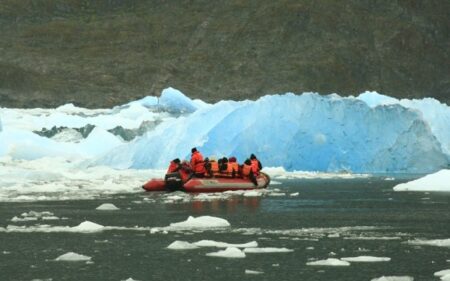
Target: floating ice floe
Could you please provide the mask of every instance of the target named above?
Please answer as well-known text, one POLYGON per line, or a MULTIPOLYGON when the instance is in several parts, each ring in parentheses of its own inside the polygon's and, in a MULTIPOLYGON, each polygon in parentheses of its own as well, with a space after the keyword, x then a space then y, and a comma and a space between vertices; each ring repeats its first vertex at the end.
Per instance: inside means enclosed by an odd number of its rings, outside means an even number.
POLYGON ((111 203, 105 203, 101 205, 96 208, 96 210, 110 211, 117 210, 121 210, 113 204, 111 203))
POLYGON ((419 239, 407 241, 406 243, 412 245, 434 246, 443 247, 450 247, 450 238, 448 239, 441 239, 427 240, 423 240, 419 239))
POLYGON ((334 258, 329 258, 325 260, 323 260, 311 261, 306 263, 306 265, 313 266, 350 266, 350 263, 346 261, 344 261, 334 258))
POLYGON ((434 276, 441 277, 448 275, 450 275, 450 269, 444 269, 446 270, 441 270, 434 273, 434 276))
POLYGON ((141 280, 137 280, 130 277, 131 278, 129 278, 125 280, 121 280, 124 281, 139 281, 141 280))
POLYGON ((396 191, 441 191, 450 192, 450 172, 449 168, 444 170, 441 170, 437 172, 409 182, 396 185, 393 189, 396 191))
POLYGON ((101 231, 105 228, 102 225, 88 221, 84 221, 77 226, 71 228, 71 231, 74 232, 80 232, 84 233, 97 232, 101 231))
POLYGON ((30 211, 27 213, 23 213, 19 216, 15 216, 10 220, 13 222, 23 222, 28 221, 47 220, 59 220, 60 218, 56 216, 51 212, 47 211, 39 212, 34 211, 30 211))
POLYGON ((294 192, 296 193, 291 193, 290 195, 291 197, 295 197, 299 195, 299 192, 294 192))
POLYGON ((233 258, 245 258, 246 256, 244 252, 239 249, 235 247, 229 247, 224 250, 223 250, 216 252, 208 253, 205 255, 214 257, 233 258))
POLYGON ((98 166, 92 167, 85 167, 81 159, 70 159, 58 157, 48 158, 42 158, 35 160, 25 161, 4 157, 0 159, 0 179, 0 202, 67 200, 92 199, 102 197, 107 197, 112 194, 123 193, 133 193, 142 192, 140 186, 152 177, 163 177, 165 170, 118 170, 107 167, 98 166))
POLYGON ((351 262, 387 262, 391 260, 391 258, 387 257, 383 257, 365 256, 359 256, 357 257, 344 257, 339 259, 341 260, 351 262))
POLYGON ((413 277, 407 276, 382 276, 382 277, 371 279, 371 281, 413 281, 414 279, 413 277))
POLYGON ((210 240, 203 240, 193 243, 193 244, 199 247, 208 247, 227 248, 231 247, 234 248, 254 248, 258 247, 258 243, 256 241, 252 241, 247 243, 240 244, 236 244, 221 242, 210 240))
POLYGON ((185 241, 178 241, 178 240, 173 242, 166 248, 173 250, 188 250, 200 248, 196 245, 185 241))
POLYGON ((79 254, 72 252, 68 252, 56 258, 55 261, 67 261, 71 262, 84 261, 91 261, 91 257, 79 254))
POLYGON ((282 253, 293 252, 294 250, 286 248, 267 247, 263 247, 261 248, 245 248, 244 251, 246 253, 282 253))
POLYGON ((265 272, 259 271, 258 271, 246 269, 245 272, 245 274, 256 275, 262 274, 265 272))
POLYGON ((210 216, 202 216, 195 218, 191 216, 189 216, 187 220, 182 222, 175 223, 171 223, 170 226, 171 228, 184 229, 201 229, 218 228, 229 227, 230 223, 226 220, 221 218, 210 216))

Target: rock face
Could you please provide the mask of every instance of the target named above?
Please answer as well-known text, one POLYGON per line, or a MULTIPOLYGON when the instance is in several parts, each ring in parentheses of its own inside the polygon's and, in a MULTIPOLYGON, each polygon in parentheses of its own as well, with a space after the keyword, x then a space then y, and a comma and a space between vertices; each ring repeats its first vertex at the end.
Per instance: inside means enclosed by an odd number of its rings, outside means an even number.
POLYGON ((342 95, 356 94, 366 90, 373 90, 396 97, 416 98, 430 96, 450 104, 449 36, 450 24, 448 20, 450 1, 360 1, 352 0, 343 2, 331 0, 192 1, 183 0, 167 1, 101 0, 94 1, 24 0, 5 0, 0 2, 0 106, 15 107, 52 107, 71 102, 82 107, 109 107, 148 95, 159 95, 162 89, 171 86, 179 89, 189 96, 207 101, 253 98, 274 93, 314 91, 324 94, 336 92, 342 95))

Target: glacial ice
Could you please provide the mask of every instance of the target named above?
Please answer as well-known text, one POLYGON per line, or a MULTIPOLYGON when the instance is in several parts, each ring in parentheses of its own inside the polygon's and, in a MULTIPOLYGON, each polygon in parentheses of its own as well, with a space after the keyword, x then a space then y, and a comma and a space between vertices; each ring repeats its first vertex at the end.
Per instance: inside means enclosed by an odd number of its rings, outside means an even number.
MULTIPOLYGON (((209 106, 198 107, 193 113, 168 120, 136 141, 118 147, 98 159, 98 163, 124 168, 124 163, 133 168, 164 168, 170 160, 177 157, 188 158, 191 147, 197 147, 204 155, 229 156, 234 154, 241 162, 252 153, 257 154, 265 166, 277 167, 281 166, 288 170, 374 172, 431 172, 447 166, 449 162, 447 143, 450 138, 446 133, 440 133, 442 129, 448 128, 450 112, 447 106, 436 101, 431 105, 422 105, 419 100, 412 104, 400 103, 374 106, 373 102, 365 101, 366 94, 356 98, 343 98, 336 95, 322 96, 311 93, 297 95, 289 94, 265 96, 255 101, 222 101, 209 106), (439 108, 439 115, 432 116, 429 108, 439 108)), ((380 95, 372 99, 382 100, 384 96, 380 95)), ((430 102, 426 99, 423 104, 430 102)))
POLYGON ((191 100, 176 89, 169 88, 164 90, 159 98, 148 97, 109 109, 86 109, 67 104, 54 109, 16 109, 0 108, 0 156, 7 156, 17 159, 32 160, 44 157, 87 158, 89 166, 106 165, 119 169, 136 168, 166 168, 168 162, 174 158, 189 158, 190 149, 195 146, 206 156, 236 156, 241 163, 251 153, 255 153, 266 167, 282 167, 286 171, 304 171, 370 173, 394 173, 399 172, 422 173, 434 172, 448 167, 450 151, 450 107, 434 99, 428 98, 420 100, 399 100, 369 91, 356 97, 341 97, 335 94, 324 96, 313 93, 273 95, 262 97, 255 101, 222 101, 210 105, 199 100, 191 100), (147 133, 129 142, 125 142, 108 131, 118 127, 135 130, 145 122, 153 122, 147 133), (32 132, 54 127, 67 128, 51 139, 38 135, 32 132), (75 130, 90 125, 96 126, 86 139, 81 139, 75 130))
POLYGON ((399 184, 392 188, 396 191, 450 191, 450 184, 449 186, 450 178, 450 170, 441 170, 441 171, 428 175, 415 180, 399 184))

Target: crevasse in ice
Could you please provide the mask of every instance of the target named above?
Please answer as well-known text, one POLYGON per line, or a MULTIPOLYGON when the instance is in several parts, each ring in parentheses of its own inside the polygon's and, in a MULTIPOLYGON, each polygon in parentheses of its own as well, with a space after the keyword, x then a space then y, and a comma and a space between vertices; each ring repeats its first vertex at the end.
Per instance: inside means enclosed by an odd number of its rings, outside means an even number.
POLYGON ((169 89, 162 94, 159 103, 150 106, 163 106, 166 111, 185 113, 177 118, 168 119, 139 139, 115 148, 96 160, 96 164, 105 164, 120 168, 164 168, 170 160, 177 157, 188 158, 192 147, 196 147, 206 156, 236 156, 241 162, 252 153, 256 154, 265 166, 282 166, 289 170, 375 172, 428 172, 447 167, 449 162, 450 138, 448 131, 450 111, 448 107, 433 99, 413 101, 404 100, 400 101, 374 93, 365 93, 357 98, 352 97, 344 98, 337 95, 322 96, 314 93, 274 95, 262 97, 255 101, 223 101, 210 105, 197 101, 193 101, 174 89, 169 89))

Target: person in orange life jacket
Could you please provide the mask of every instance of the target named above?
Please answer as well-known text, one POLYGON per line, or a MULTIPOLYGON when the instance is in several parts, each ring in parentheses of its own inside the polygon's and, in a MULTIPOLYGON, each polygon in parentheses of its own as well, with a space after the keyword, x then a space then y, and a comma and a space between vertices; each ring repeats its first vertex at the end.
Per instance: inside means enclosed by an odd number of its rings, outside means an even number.
POLYGON ((177 158, 171 161, 167 171, 166 173, 168 173, 166 174, 178 172, 181 168, 181 164, 180 159, 177 158))
POLYGON ((257 186, 257 182, 256 177, 254 173, 254 168, 250 159, 246 159, 242 167, 242 177, 245 178, 249 178, 255 186, 257 186))
POLYGON ((250 158, 251 162, 252 170, 256 177, 257 176, 259 175, 259 171, 262 169, 262 165, 260 161, 258 160, 254 154, 251 154, 250 158))
POLYGON ((239 163, 238 165, 236 157, 233 156, 229 158, 228 166, 227 171, 233 178, 239 175, 239 163))
POLYGON ((211 169, 210 173, 211 177, 215 177, 215 176, 220 174, 219 164, 214 157, 211 157, 210 162, 209 160, 210 167, 211 165, 211 169))
POLYGON ((191 151, 192 153, 190 162, 191 166, 192 169, 196 177, 204 177, 204 175, 206 171, 204 165, 203 157, 202 155, 196 148, 192 148, 191 151))

